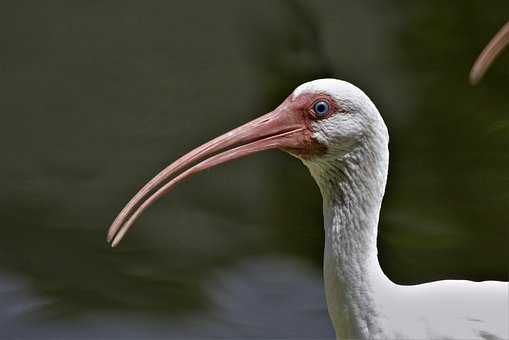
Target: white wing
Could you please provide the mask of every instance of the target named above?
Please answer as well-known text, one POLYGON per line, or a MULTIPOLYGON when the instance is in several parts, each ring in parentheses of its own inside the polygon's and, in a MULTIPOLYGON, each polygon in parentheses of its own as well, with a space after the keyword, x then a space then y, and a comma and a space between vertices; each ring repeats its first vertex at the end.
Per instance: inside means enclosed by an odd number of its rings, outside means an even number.
POLYGON ((456 280, 446 280, 412 286, 398 286, 398 296, 393 296, 386 300, 382 308, 387 316, 385 327, 394 338, 414 339, 418 338, 427 339, 467 340, 472 339, 509 340, 509 283, 494 281, 477 282, 456 280))

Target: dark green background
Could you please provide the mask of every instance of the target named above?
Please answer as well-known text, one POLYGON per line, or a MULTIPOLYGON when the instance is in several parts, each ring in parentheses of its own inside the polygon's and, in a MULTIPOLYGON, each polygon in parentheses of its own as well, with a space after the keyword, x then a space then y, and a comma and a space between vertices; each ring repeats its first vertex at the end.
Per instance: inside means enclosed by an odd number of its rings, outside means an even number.
POLYGON ((105 242, 106 228, 129 197, 158 170, 188 150, 275 107, 300 83, 317 78, 338 77, 360 86, 377 105, 391 132, 391 163, 387 192, 382 211, 379 242, 381 265, 391 279, 402 284, 449 278, 508 280, 509 201, 509 54, 502 55, 478 87, 467 85, 468 71, 480 50, 509 17, 508 1, 403 1, 368 2, 332 1, 185 2, 155 1, 13 1, 0 4, 1 177, 0 204, 0 338, 115 338, 257 337, 332 337, 320 284, 323 241, 320 194, 305 168, 295 159, 272 150, 201 174, 150 209, 117 249, 111 250, 105 242))

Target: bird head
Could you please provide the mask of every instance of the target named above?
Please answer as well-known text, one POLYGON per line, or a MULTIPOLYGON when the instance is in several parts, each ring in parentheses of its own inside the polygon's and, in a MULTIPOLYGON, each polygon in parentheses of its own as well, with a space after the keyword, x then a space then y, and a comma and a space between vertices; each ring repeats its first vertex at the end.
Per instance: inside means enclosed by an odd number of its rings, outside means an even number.
POLYGON ((324 165, 339 160, 344 156, 361 147, 374 142, 381 142, 387 144, 388 138, 388 133, 384 122, 378 111, 367 95, 357 87, 347 82, 335 79, 321 79, 302 84, 293 91, 291 98, 311 103, 301 109, 303 114, 311 117, 308 127, 312 140, 319 146, 323 153, 311 153, 310 158, 305 155, 294 154, 308 166, 318 163, 324 165), (325 107, 327 112, 318 113, 325 107))
POLYGON ((189 152, 164 169, 144 186, 121 211, 109 229, 107 239, 115 247, 143 211, 161 197, 170 191, 178 184, 194 174, 211 167, 261 151, 272 149, 281 149, 302 160, 311 169, 322 169, 336 160, 340 159, 361 146, 374 142, 387 144, 388 138, 387 130, 383 121, 374 105, 362 91, 350 83, 334 79, 321 79, 302 84, 274 110, 218 137, 189 152))

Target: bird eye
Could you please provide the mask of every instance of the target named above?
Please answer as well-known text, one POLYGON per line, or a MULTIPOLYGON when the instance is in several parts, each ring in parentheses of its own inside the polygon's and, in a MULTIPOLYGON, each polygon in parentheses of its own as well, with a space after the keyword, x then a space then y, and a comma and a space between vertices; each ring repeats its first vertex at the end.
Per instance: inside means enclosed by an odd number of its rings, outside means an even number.
POLYGON ((329 105, 326 101, 322 100, 318 101, 313 105, 313 110, 317 118, 322 118, 326 116, 329 111, 330 110, 329 105))

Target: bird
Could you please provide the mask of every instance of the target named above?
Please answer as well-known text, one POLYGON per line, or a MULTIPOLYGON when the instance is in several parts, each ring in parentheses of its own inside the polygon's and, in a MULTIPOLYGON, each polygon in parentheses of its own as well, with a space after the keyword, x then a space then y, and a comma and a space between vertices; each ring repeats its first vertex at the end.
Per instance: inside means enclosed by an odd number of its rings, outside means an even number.
POLYGON ((469 77, 470 83, 474 85, 478 83, 482 78, 488 69, 495 59, 504 49, 509 43, 509 20, 495 35, 486 46, 476 60, 471 70, 469 77))
POLYGON ((301 84, 275 109, 198 147, 170 164, 145 185, 124 207, 110 226, 106 239, 114 248, 143 211, 181 182, 199 172, 223 163, 265 150, 280 149, 301 160, 317 184, 322 196, 325 240, 323 275, 328 312, 338 339, 509 339, 509 282, 491 281, 444 280, 414 285, 400 285, 393 282, 386 276, 379 263, 377 246, 378 222, 386 185, 389 163, 389 134, 385 123, 377 108, 364 92, 349 82, 336 79, 319 79, 301 84))

